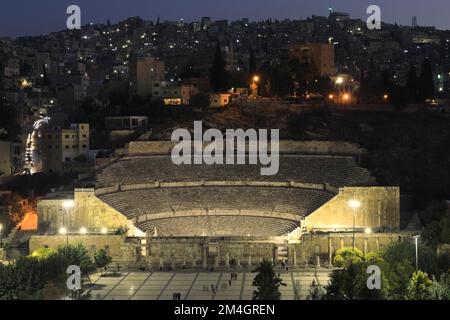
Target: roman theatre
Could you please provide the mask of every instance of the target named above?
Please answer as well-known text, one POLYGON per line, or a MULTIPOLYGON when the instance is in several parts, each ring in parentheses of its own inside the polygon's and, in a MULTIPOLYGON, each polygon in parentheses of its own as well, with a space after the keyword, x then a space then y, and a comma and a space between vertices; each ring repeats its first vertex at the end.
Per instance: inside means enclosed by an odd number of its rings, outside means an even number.
POLYGON ((377 250, 393 241, 400 241, 400 189, 394 186, 379 186, 369 171, 358 165, 358 158, 365 151, 353 144, 342 142, 306 142, 280 141, 279 172, 272 176, 260 176, 260 164, 220 165, 176 165, 171 162, 170 152, 173 142, 137 142, 132 142, 117 156, 98 168, 94 179, 73 190, 52 193, 38 202, 39 222, 41 234, 30 238, 30 250, 45 246, 52 247, 69 242, 82 241, 91 252, 105 247, 117 262, 126 265, 164 268, 217 267, 235 265, 251 265, 260 259, 286 260, 293 265, 313 263, 330 265, 335 251, 341 247, 354 245, 364 251, 377 250), (57 232, 62 226, 68 230, 68 234, 62 235, 57 232), (353 202, 360 204, 353 207, 348 204, 353 202))

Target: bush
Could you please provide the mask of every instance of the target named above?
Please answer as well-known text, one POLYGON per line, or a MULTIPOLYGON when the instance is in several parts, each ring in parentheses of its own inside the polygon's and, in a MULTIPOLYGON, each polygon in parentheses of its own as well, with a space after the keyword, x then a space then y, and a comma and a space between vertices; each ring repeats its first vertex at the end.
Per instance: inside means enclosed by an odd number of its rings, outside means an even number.
POLYGON ((359 249, 355 248, 355 249, 348 247, 337 250, 335 256, 333 260, 333 264, 338 267, 347 267, 352 264, 359 263, 364 261, 364 255, 359 249))

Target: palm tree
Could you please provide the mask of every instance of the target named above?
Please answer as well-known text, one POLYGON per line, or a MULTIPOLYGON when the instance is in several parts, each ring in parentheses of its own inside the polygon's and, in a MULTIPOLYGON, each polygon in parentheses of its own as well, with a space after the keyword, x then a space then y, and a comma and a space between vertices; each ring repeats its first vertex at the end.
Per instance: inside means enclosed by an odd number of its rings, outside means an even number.
POLYGON ((280 300, 281 294, 279 291, 279 286, 287 286, 282 281, 279 275, 275 273, 274 268, 274 264, 267 260, 262 260, 253 272, 257 272, 252 284, 256 288, 253 293, 253 300, 280 300))

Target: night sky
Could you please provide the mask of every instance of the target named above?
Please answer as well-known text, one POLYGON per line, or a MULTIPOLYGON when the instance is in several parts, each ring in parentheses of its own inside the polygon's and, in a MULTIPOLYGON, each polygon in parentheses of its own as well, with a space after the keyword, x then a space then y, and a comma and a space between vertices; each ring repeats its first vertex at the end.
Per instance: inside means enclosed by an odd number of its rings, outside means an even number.
POLYGON ((73 4, 80 5, 82 12, 82 23, 86 24, 90 22, 105 22, 109 18, 113 23, 131 16, 139 16, 144 19, 153 20, 159 15, 162 21, 167 20, 178 20, 182 18, 186 21, 198 20, 201 16, 210 16, 214 19, 225 19, 234 20, 245 17, 255 20, 267 18, 289 18, 293 19, 304 18, 313 15, 327 15, 327 11, 330 6, 335 10, 347 12, 356 18, 366 18, 365 10, 369 4, 379 4, 382 10, 382 21, 397 22, 404 25, 410 25, 412 16, 417 15, 419 25, 433 25, 443 29, 450 29, 450 0, 308 0, 2 0, 0 6, 0 36, 14 36, 43 34, 64 29, 67 16, 65 12, 68 5, 73 4))

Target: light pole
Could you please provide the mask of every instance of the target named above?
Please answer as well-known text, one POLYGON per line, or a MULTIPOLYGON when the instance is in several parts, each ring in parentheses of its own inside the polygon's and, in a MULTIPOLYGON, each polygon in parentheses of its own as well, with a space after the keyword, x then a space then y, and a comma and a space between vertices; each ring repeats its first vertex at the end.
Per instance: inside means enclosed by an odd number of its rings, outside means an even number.
POLYGON ((413 237, 415 241, 415 248, 416 264, 416 270, 418 270, 418 240, 420 237, 420 235, 417 235, 413 236, 413 237))
POLYGON ((355 228, 356 210, 361 206, 361 202, 360 201, 355 199, 350 199, 352 200, 349 200, 348 204, 353 210, 353 232, 352 230, 353 236, 353 252, 355 249, 355 228))
MULTIPOLYGON (((63 201, 62 205, 65 210, 65 218, 67 219, 69 209, 73 208, 74 206, 74 201, 72 200, 66 200, 64 201, 63 201)), ((64 221, 64 224, 67 225, 67 221, 64 221)))
POLYGON ((258 92, 258 82, 260 81, 260 77, 258 75, 254 75, 252 78, 252 82, 250 86, 251 90, 252 91, 250 96, 255 99, 257 98, 258 92))
POLYGON ((62 235, 64 235, 65 233, 66 237, 66 247, 68 247, 68 232, 66 228, 65 227, 61 227, 59 230, 59 233, 62 235))

